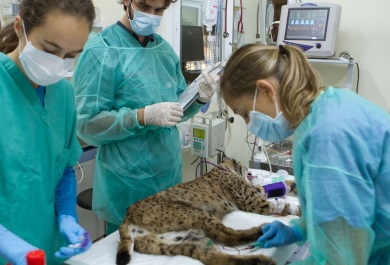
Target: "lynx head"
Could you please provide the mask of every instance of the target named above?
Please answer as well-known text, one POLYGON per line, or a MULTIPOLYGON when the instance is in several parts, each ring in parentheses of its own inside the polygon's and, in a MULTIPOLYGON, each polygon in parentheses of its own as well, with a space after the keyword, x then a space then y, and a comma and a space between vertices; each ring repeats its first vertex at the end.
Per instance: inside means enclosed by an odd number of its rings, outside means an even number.
POLYGON ((236 173, 242 176, 246 182, 252 186, 257 189, 258 192, 260 197, 266 197, 266 194, 264 188, 259 184, 255 181, 252 180, 256 177, 251 175, 250 171, 238 161, 232 158, 228 157, 223 154, 222 162, 219 165, 226 170, 236 173))
POLYGON ((238 161, 232 158, 228 157, 223 154, 222 162, 219 165, 226 170, 236 173, 240 175, 245 178, 248 171, 249 170, 238 161))

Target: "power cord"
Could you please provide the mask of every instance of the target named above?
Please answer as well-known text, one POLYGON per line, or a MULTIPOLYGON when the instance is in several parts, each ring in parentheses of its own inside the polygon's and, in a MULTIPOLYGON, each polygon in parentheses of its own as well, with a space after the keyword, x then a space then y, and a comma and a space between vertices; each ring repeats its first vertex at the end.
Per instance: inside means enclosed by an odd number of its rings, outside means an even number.
POLYGON ((80 163, 78 162, 77 161, 77 165, 79 168, 81 173, 81 177, 79 181, 78 180, 77 184, 80 184, 82 181, 84 177, 84 174, 83 169, 80 163))

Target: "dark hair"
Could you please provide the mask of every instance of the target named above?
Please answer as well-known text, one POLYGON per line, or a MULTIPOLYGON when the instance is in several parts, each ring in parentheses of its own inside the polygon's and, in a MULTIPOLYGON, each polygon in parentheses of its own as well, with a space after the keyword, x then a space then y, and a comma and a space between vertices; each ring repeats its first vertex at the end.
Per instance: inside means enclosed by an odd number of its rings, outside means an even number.
MULTIPOLYGON (((92 24, 95 17, 95 12, 92 0, 22 0, 19 10, 19 14, 23 20, 25 28, 27 34, 34 28, 43 24, 47 14, 53 11, 59 10, 65 13, 80 17, 86 18, 90 24, 90 28, 92 28, 92 24)), ((0 52, 7 53, 11 52, 18 46, 19 39, 14 30, 14 23, 12 22, 0 30, 0 52)))
MULTIPOLYGON (((170 4, 177 2, 177 0, 164 0, 165 2, 165 6, 166 8, 169 7, 170 4)), ((120 4, 123 4, 123 8, 126 12, 127 11, 127 7, 124 5, 124 1, 122 0, 118 0, 119 5, 120 4)), ((132 1, 134 0, 129 0, 132 1)))

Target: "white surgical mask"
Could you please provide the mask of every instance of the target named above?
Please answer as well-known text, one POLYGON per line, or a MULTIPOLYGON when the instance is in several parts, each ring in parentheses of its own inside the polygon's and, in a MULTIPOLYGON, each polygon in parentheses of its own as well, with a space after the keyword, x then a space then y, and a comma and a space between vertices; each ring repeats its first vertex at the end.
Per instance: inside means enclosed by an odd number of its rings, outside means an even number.
POLYGON ((136 10, 136 8, 135 10, 132 4, 131 5, 132 9, 134 10, 134 14, 133 19, 130 19, 129 12, 129 7, 128 10, 128 19, 130 23, 132 30, 137 34, 141 36, 148 36, 154 33, 159 26, 162 18, 162 16, 154 15, 136 10))
POLYGON ((22 66, 28 78, 32 81, 38 85, 45 86, 53 84, 57 82, 61 79, 72 69, 75 58, 69 58, 63 59, 55 55, 47 53, 34 47, 29 40, 28 41, 23 21, 23 25, 24 34, 26 41, 26 45, 21 53, 19 43, 19 57, 22 66))
POLYGON ((264 140, 269 141, 274 141, 276 142, 281 141, 288 137, 294 133, 294 131, 286 120, 281 112, 279 112, 278 105, 276 98, 275 99, 275 105, 277 116, 273 118, 260 112, 255 111, 255 105, 257 94, 257 90, 256 88, 254 101, 253 106, 253 111, 249 112, 249 117, 248 130, 255 134, 258 137, 264 140))

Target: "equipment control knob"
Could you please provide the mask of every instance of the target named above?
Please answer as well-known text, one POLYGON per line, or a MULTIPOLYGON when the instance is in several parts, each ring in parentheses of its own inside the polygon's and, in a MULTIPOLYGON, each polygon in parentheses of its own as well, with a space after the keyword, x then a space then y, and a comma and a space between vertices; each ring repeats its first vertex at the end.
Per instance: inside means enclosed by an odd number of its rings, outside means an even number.
POLYGON ((322 45, 320 44, 322 43, 316 43, 316 48, 320 49, 322 45))

